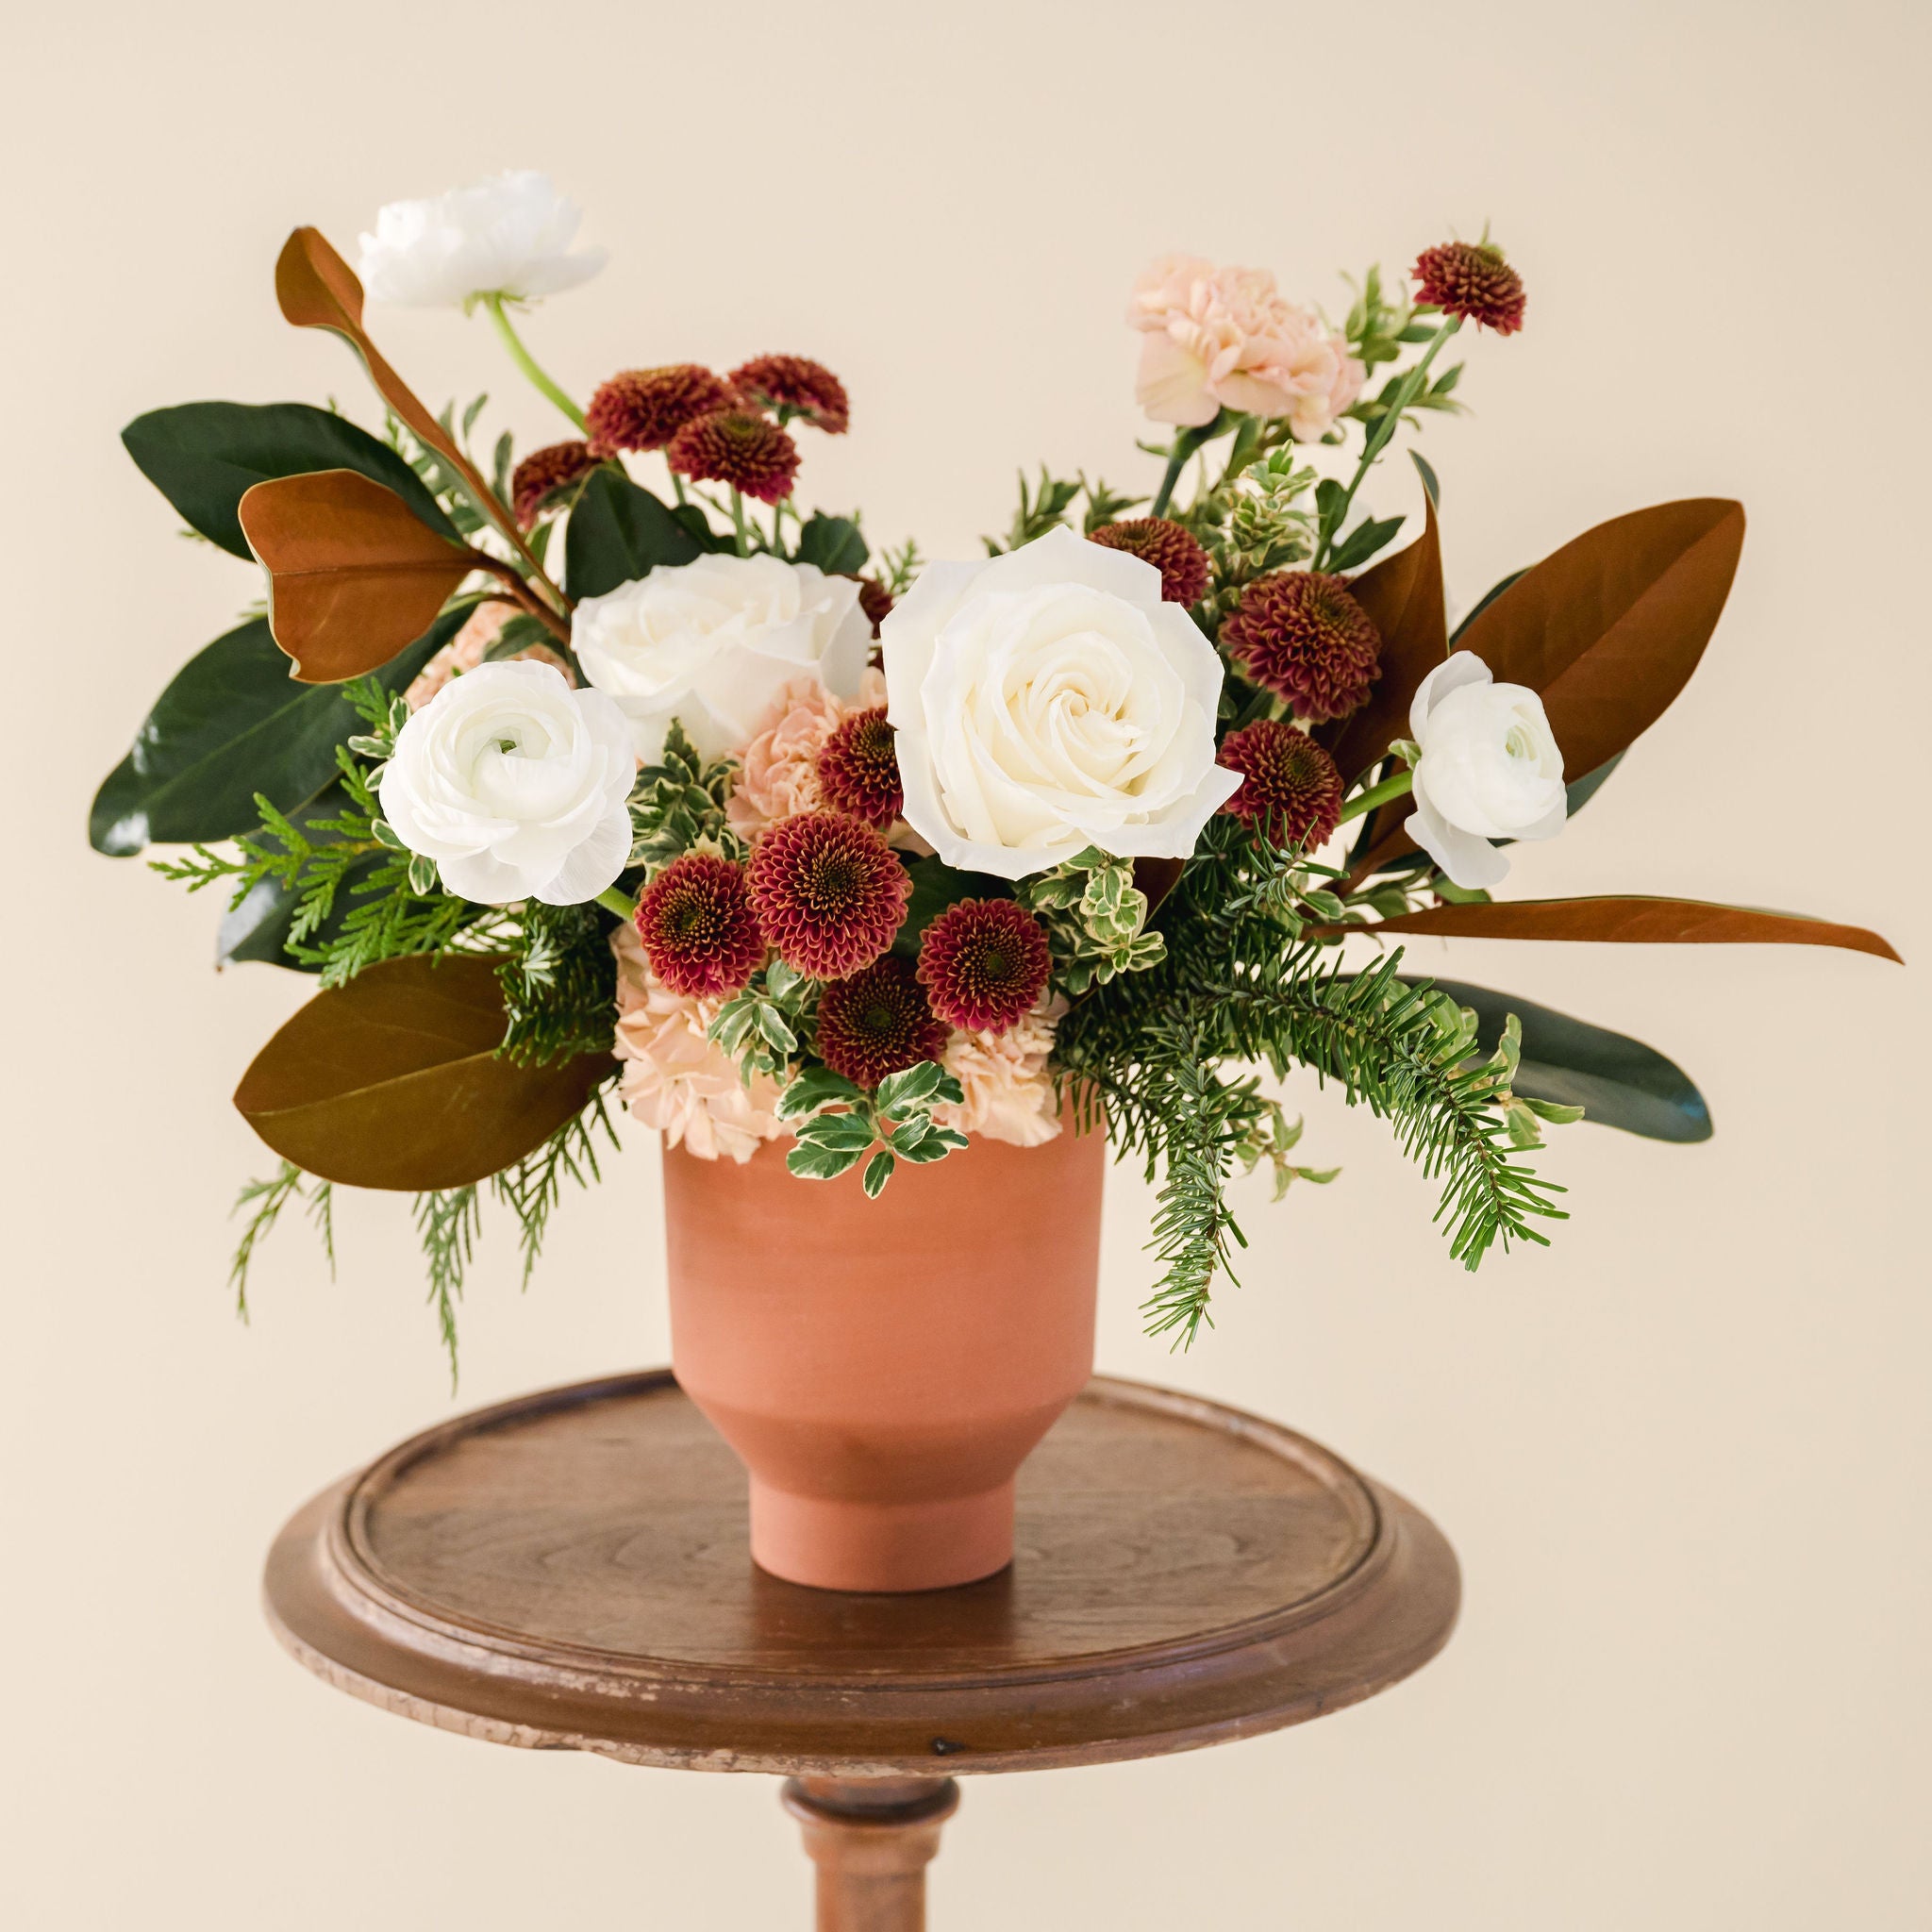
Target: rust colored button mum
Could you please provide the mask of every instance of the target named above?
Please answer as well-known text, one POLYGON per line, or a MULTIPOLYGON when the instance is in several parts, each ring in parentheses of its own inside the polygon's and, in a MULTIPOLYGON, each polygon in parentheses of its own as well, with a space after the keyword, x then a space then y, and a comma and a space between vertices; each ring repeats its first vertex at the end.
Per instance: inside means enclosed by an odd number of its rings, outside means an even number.
POLYGON ((878 638, 884 618, 891 613, 896 600, 876 578, 860 575, 857 579, 859 586, 859 608, 871 624, 874 637, 878 638))
POLYGON ((1163 600, 1188 607, 1197 602, 1208 588, 1210 570, 1209 559, 1203 546, 1181 525, 1164 518, 1145 517, 1103 525, 1089 533, 1090 541, 1140 557, 1160 571, 1163 600))
POLYGON ((586 432, 592 449, 604 457, 619 451, 646 452, 662 448, 691 420, 729 407, 737 400, 728 383, 699 364, 680 364, 618 374, 597 389, 586 412, 586 432))
POLYGON ((1315 572, 1277 572, 1257 579, 1244 589, 1239 608, 1224 622, 1220 640, 1252 682, 1291 703, 1299 719, 1319 722, 1344 717, 1362 706, 1378 673, 1380 636, 1341 576, 1315 572))
POLYGON ((924 932, 917 974, 938 1016, 964 1031, 1005 1032, 1036 1005, 1050 977, 1050 958, 1046 934, 1036 918, 1011 899, 958 901, 935 919, 924 932))
POLYGON ((728 409, 692 420, 678 430, 665 452, 671 469, 696 481, 720 481, 760 502, 776 503, 790 495, 800 459, 796 445, 783 427, 762 416, 728 409))
POLYGON ((884 707, 855 712, 839 725, 818 754, 816 768, 822 794, 829 806, 883 831, 898 818, 903 807, 903 789, 896 758, 893 731, 884 707))
POLYGON ((826 986, 819 1001, 816 1047, 826 1066, 870 1091, 891 1074, 926 1060, 940 1058, 947 1043, 948 1028, 933 1012, 908 961, 890 953, 866 969, 826 986))
POLYGON ((757 845, 747 865, 750 898, 765 938, 797 972, 821 979, 839 979, 877 958, 889 947, 904 920, 911 884, 904 867, 874 828, 838 812, 798 814, 776 823, 757 845))
POLYGON ((1332 758, 1305 732, 1284 722, 1263 719, 1227 735, 1221 746, 1216 762, 1242 774, 1242 784, 1221 809, 1263 832, 1274 844, 1318 847, 1335 833, 1343 796, 1343 781, 1332 758))
POLYGON ((584 477, 600 461, 585 441, 570 441, 537 449, 517 464, 511 478, 511 506, 518 524, 527 529, 552 496, 584 477))
POLYGON ((732 372, 728 379, 741 393, 764 407, 791 411, 826 434, 842 434, 849 427, 849 400, 842 383, 824 366, 803 357, 777 355, 752 358, 732 372))
POLYGON ((1419 284, 1421 299, 1454 316, 1464 318, 1506 335, 1522 329, 1526 297, 1520 275, 1507 264, 1502 250, 1493 244, 1452 242, 1424 251, 1411 271, 1419 284))
POLYGON ((652 970, 667 988, 681 995, 706 997, 733 993, 742 988, 764 958, 767 947, 750 901, 744 869, 717 856, 692 853, 672 861, 643 892, 633 917, 652 970))

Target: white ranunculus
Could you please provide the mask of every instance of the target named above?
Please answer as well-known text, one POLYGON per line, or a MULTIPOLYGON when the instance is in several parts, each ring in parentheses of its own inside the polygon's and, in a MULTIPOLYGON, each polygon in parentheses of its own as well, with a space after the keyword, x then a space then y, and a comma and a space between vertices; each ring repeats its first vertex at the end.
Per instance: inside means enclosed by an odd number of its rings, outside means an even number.
POLYGON ((1119 857, 1188 857, 1208 817, 1240 786, 1240 774, 1216 765, 1214 725, 1224 672, 1213 646, 1179 606, 1162 601, 1160 573, 1140 558, 1087 541, 1061 526, 1018 550, 985 562, 932 564, 886 619, 881 637, 907 820, 950 865, 1016 879, 1051 867, 1092 844, 1119 857))
POLYGON ((626 801, 636 775, 626 723, 616 706, 599 691, 575 690, 554 666, 533 662, 487 663, 454 679, 405 723, 378 786, 383 814, 408 850, 436 859, 446 889, 478 904, 501 905, 525 899, 564 906, 589 901, 614 883, 627 859, 633 837, 626 801))
POLYGON ((1413 771, 1414 811, 1404 829, 1458 887, 1488 888, 1501 881, 1509 862, 1490 840, 1550 840, 1562 830, 1568 813, 1562 758, 1538 694, 1524 686, 1495 683, 1488 664, 1468 651, 1457 651, 1430 672, 1416 691, 1410 712, 1411 734, 1422 755, 1413 771))
POLYGON ((379 208, 375 234, 361 234, 358 274, 371 301, 414 307, 461 307, 479 295, 499 294, 523 303, 559 292, 590 279, 608 258, 602 248, 569 253, 581 212, 541 172, 515 171, 430 199, 396 202, 379 208))
POLYGON ((779 691, 795 678, 814 675, 838 697, 855 697, 869 657, 872 634, 855 581, 770 556, 708 555, 682 566, 663 566, 602 596, 585 598, 575 607, 572 644, 590 683, 615 700, 631 723, 635 750, 648 763, 659 757, 670 722, 675 717, 707 758, 741 753, 756 735, 779 691))

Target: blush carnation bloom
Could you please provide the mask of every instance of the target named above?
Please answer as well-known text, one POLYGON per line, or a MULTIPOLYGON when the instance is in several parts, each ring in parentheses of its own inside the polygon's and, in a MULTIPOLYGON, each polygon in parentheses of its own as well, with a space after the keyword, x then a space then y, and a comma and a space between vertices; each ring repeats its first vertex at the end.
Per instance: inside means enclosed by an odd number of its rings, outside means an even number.
POLYGON ((358 273, 368 297, 374 302, 414 307, 463 307, 476 297, 492 294, 525 303, 575 287, 599 272, 608 258, 602 248, 570 252, 582 213, 541 172, 513 171, 433 198, 391 203, 378 209, 375 232, 361 235, 358 273))
POLYGON ((741 756, 740 770, 725 808, 727 824, 749 844, 781 819, 818 809, 824 803, 817 769, 820 752, 849 716, 885 704, 885 682, 881 673, 869 669, 861 675, 855 699, 848 701, 832 692, 816 675, 794 679, 782 687, 741 756))
POLYGON ((502 905, 531 898, 553 906, 591 901, 614 883, 628 858, 632 836, 626 801, 636 774, 624 715, 602 692, 573 690, 564 675, 547 663, 490 663, 456 678, 405 723, 378 786, 383 815, 408 850, 436 860, 447 890, 478 904, 502 905))
POLYGON ((1224 668, 1212 645, 1181 607, 1163 601, 1160 571, 1139 558, 1090 542, 1064 526, 991 561, 931 564, 882 625, 882 645, 907 822, 952 866, 1014 879, 1049 869, 1091 844, 1119 857, 1189 858, 1207 820, 1240 784, 1239 775, 1215 765, 1214 729, 1224 668))
MULTIPOLYGON (((434 655, 404 692, 406 705, 412 712, 424 707, 454 678, 479 667, 515 608, 508 604, 491 601, 476 605, 456 636, 434 655)), ((563 661, 547 644, 537 641, 517 651, 508 661, 541 663, 554 668, 573 686, 575 682, 563 661)))
POLYGON ((1267 271, 1217 266, 1198 257, 1174 256, 1159 259, 1137 281, 1126 319, 1144 335, 1136 397, 1153 421, 1187 426, 1206 426, 1223 407, 1266 418, 1287 418, 1297 441, 1313 441, 1325 435, 1360 394, 1366 371, 1348 352, 1345 338, 1325 326, 1312 310, 1286 301, 1267 271))
POLYGON ((1042 1144, 1063 1131, 1048 1068, 1058 1018, 1067 1009, 1058 998, 1041 1003, 1003 1033, 954 1031, 941 1057, 944 1067, 961 1083, 963 1102, 938 1106, 932 1112, 937 1124, 969 1135, 1027 1147, 1042 1144))
POLYGON ((1411 779, 1416 809, 1403 828, 1457 885, 1470 889, 1493 887, 1507 875, 1509 861, 1490 840, 1541 841, 1557 836, 1567 820, 1563 760, 1539 695, 1524 686, 1495 683, 1488 664, 1469 651, 1457 651, 1428 674, 1418 687, 1410 711, 1410 734, 1422 752, 1411 779))
POLYGON ((612 932, 609 941, 618 962, 615 1055, 623 1063, 619 1091, 621 1102, 638 1121, 663 1133, 667 1146, 682 1144, 698 1158, 747 1161, 759 1145, 786 1131, 776 1113, 778 1085, 764 1074, 741 1081, 738 1066, 707 1034, 722 1002, 675 993, 652 972, 635 929, 626 924, 612 932))

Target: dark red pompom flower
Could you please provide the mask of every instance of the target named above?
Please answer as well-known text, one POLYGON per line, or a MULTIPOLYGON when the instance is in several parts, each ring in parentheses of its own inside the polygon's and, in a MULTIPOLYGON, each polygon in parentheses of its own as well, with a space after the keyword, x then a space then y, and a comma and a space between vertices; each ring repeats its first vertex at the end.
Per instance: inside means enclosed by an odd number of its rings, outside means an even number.
POLYGON ((1199 601, 1208 587, 1211 568, 1208 553, 1188 530, 1164 517, 1143 517, 1103 525, 1089 533, 1090 541, 1142 558, 1161 572, 1163 600, 1188 607, 1199 601))
POLYGON ((1343 780, 1331 756, 1306 733, 1286 722, 1263 719, 1228 734, 1220 747, 1216 762, 1242 774, 1243 783, 1221 809, 1259 830, 1276 844, 1318 847, 1335 833, 1343 798, 1343 780))
POLYGON ((641 896, 634 921, 653 972, 672 991, 688 996, 709 997, 734 993, 744 986, 765 957, 766 944, 749 897, 745 869, 713 855, 690 853, 667 865, 641 896))
POLYGON ((798 447, 783 427, 765 417, 732 408, 689 421, 670 441, 665 457, 673 471, 697 481, 720 481, 752 498, 772 505, 791 495, 799 464, 798 447))
POLYGON ((895 734, 882 707, 858 711, 843 720, 819 752, 816 767, 821 791, 826 804, 884 832, 903 809, 903 788, 896 759, 895 734))
POLYGON ((884 620, 894 607, 895 599, 876 578, 862 575, 858 577, 860 608, 870 623, 874 640, 878 637, 884 620))
POLYGON ((618 374, 597 389, 586 412, 586 433, 592 449, 601 457, 623 451, 642 453, 665 447, 682 427, 696 418, 731 407, 738 399, 728 383, 699 364, 679 364, 618 374))
POLYGON ((874 828, 840 812, 797 813, 774 824, 754 848, 747 869, 751 901, 765 938, 786 962, 801 974, 826 980, 841 978, 877 958, 891 944, 905 918, 911 885, 906 869, 874 828))
POLYGON ((817 1017, 816 1047, 825 1065, 870 1091, 891 1074, 942 1055, 949 1036, 945 1024, 935 1016, 908 961, 890 953, 864 970, 827 985, 821 995, 817 1017))
POLYGON ((1343 576, 1313 572, 1283 571, 1257 578, 1244 589, 1238 609, 1224 622, 1220 640, 1252 682, 1291 703, 1298 718, 1318 723, 1349 715, 1364 703, 1377 675, 1381 640, 1371 619, 1352 595, 1343 576))
POLYGON ((732 372, 728 379, 741 394, 761 407, 791 411, 826 434, 841 434, 849 427, 849 400, 843 385, 827 368, 807 358, 776 355, 754 358, 732 372))
POLYGON ((1051 967, 1046 933, 1033 915, 1010 899, 958 901, 931 923, 923 935, 917 975, 939 1016, 963 1031, 1004 1032, 1033 1008, 1046 986, 1051 967))
POLYGON ((511 507, 519 525, 528 529, 551 497, 583 478, 600 461, 585 441, 570 441, 537 449, 518 463, 511 477, 511 507))
POLYGON ((1468 319, 1506 336, 1522 329, 1526 297, 1520 275, 1508 265, 1501 249, 1492 243, 1451 242, 1424 251, 1411 273, 1420 285, 1420 298, 1453 316, 1468 319))

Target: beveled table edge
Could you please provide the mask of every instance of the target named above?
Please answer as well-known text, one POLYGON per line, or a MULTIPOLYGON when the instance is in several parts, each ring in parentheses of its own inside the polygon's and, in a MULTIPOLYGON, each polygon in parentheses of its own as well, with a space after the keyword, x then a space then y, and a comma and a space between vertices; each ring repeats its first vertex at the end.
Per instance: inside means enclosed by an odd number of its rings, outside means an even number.
POLYGON ((369 1492, 452 1439, 513 1424, 524 1416, 675 1384, 669 1369, 603 1378, 511 1399, 422 1431, 313 1499, 286 1524, 268 1557, 263 1607, 278 1641, 302 1665, 338 1689, 416 1722, 519 1748, 582 1750, 626 1762, 700 1770, 853 1777, 1042 1769, 1164 1755, 1282 1728, 1366 1699, 1422 1667, 1448 1642, 1459 1607, 1459 1570, 1452 1548, 1428 1517, 1327 1450, 1278 1424, 1202 1397, 1121 1378, 1094 1377, 1086 1395, 1220 1428, 1298 1463, 1331 1490, 1364 1506, 1371 1533, 1345 1574, 1302 1603, 1184 1638, 996 1672, 859 1674, 697 1664, 547 1642, 436 1611, 380 1575, 359 1532, 369 1492), (1034 1741, 974 1744, 969 1735, 991 1720, 1007 1728, 1031 1715, 1045 1734, 1034 1741))

